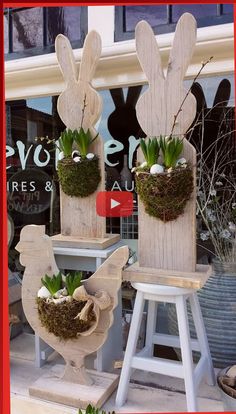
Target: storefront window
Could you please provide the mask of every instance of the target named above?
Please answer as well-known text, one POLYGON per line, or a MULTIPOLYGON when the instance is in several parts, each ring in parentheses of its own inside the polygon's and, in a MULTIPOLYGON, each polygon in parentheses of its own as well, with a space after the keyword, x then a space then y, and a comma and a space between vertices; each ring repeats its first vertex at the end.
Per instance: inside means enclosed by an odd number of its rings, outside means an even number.
POLYGON ((135 37, 134 32, 136 24, 141 20, 146 20, 152 27, 155 33, 157 34, 173 32, 175 28, 178 18, 185 12, 189 12, 196 18, 198 27, 203 27, 233 22, 233 4, 209 4, 182 5, 156 5, 134 6, 115 6, 115 41, 118 41, 127 39, 131 39, 135 37))
MULTIPOLYGON (((6 106, 7 124, 7 172, 8 212, 10 219, 14 224, 14 237, 11 244, 10 254, 16 255, 14 248, 19 238, 21 228, 27 224, 45 224, 47 233, 51 235, 60 233, 60 219, 59 188, 56 168, 58 155, 53 146, 39 140, 35 142, 35 137, 50 137, 57 139, 65 127, 58 115, 56 107, 57 103, 57 97, 47 97, 8 102, 6 106)), ((136 117, 135 105, 139 97, 148 86, 137 85, 132 87, 100 91, 103 101, 103 113, 96 127, 104 141, 106 184, 106 190, 125 190, 133 193, 135 204, 134 213, 131 217, 107 219, 107 232, 120 233, 122 238, 128 240, 132 244, 138 237, 137 200, 135 189, 134 176, 131 170, 136 162, 136 155, 140 137, 145 137, 136 117)), ((234 79, 233 74, 226 77, 222 76, 201 78, 193 89, 198 105, 198 113, 204 108, 204 139, 207 145, 211 144, 224 120, 228 132, 234 129, 234 79)), ((227 145, 235 151, 235 138, 233 133, 228 135, 227 145)), ((192 143, 198 139, 198 129, 191 136, 192 143)), ((191 81, 185 81, 186 88, 190 87, 191 81)), ((10 266, 17 265, 17 261, 10 261, 10 266)))
POLYGON ((4 10, 4 45, 5 59, 15 59, 19 57, 23 57, 35 55, 40 55, 46 53, 54 52, 54 44, 57 34, 61 33, 67 36, 71 42, 73 47, 82 47, 87 30, 87 7, 83 6, 77 7, 29 7, 9 8, 4 10))

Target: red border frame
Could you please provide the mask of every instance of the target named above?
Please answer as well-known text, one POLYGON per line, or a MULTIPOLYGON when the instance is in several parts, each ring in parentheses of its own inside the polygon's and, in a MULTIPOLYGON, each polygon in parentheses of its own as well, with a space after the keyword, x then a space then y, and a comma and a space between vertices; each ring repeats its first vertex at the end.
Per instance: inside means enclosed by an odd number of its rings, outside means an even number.
MULTIPOLYGON (((0 274, 2 296, 0 306, 0 316, 1 318, 0 333, 0 414, 10 414, 10 395, 9 338, 8 305, 8 267, 7 263, 8 259, 7 236, 7 214, 6 191, 6 165, 5 148, 6 144, 5 127, 5 101, 4 78, 4 55, 3 38, 4 34, 3 23, 3 10, 2 8, 1 23, 1 44, 2 48, 1 59, 1 68, 2 72, 1 81, 1 129, 0 152, 2 156, 0 167, 1 169, 0 178, 1 192, 0 190, 1 204, 1 212, 0 217, 2 218, 1 237, 2 254, 0 255, 1 259, 1 276, 0 274)), ((168 1, 148 1, 146 2, 130 0, 123 1, 106 1, 96 2, 92 1, 80 2, 60 2, 56 1, 44 2, 33 1, 25 2, 15 0, 14 2, 2 2, 3 7, 26 6, 70 6, 79 5, 83 6, 90 5, 125 5, 129 4, 138 5, 165 4, 187 4, 218 3, 213 0, 201 1, 180 1, 176 0, 168 1)), ((236 34, 236 7, 233 1, 220 0, 219 3, 227 3, 234 5, 234 34, 236 34)), ((235 42, 234 52, 236 57, 236 44, 235 42)), ((236 94, 236 80, 235 82, 235 96, 236 94)))

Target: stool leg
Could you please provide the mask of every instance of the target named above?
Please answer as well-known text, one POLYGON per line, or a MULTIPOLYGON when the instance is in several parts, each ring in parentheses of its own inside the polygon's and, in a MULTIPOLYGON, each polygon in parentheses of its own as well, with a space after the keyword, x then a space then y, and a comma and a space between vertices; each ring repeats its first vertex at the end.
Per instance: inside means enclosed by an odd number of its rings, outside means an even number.
POLYGON ((132 358, 135 354, 138 337, 143 313, 144 303, 144 296, 142 292, 138 291, 137 292, 134 307, 132 319, 128 339, 124 359, 120 379, 116 399, 116 404, 119 408, 123 405, 126 400, 128 392, 128 387, 131 374, 131 370, 132 358))
POLYGON ((156 331, 157 308, 157 303, 154 301, 149 300, 148 303, 147 325, 146 330, 146 335, 145 346, 148 350, 148 352, 147 356, 152 357, 153 355, 153 335, 156 331))
POLYGON ((197 411, 197 400, 195 391, 194 376, 194 371, 192 357, 191 343, 190 338, 188 321, 186 305, 186 300, 184 296, 176 296, 176 304, 177 316, 179 331, 179 336, 181 349, 182 361, 184 373, 185 388, 186 394, 187 406, 187 410, 191 412, 197 411))
POLYGON ((191 295, 189 299, 193 318, 197 335, 197 338, 200 346, 201 354, 207 357, 208 364, 207 367, 207 371, 206 375, 207 383, 210 385, 215 385, 216 382, 214 370, 211 357, 208 341, 205 329, 204 323, 198 298, 196 294, 197 293, 195 293, 191 295))

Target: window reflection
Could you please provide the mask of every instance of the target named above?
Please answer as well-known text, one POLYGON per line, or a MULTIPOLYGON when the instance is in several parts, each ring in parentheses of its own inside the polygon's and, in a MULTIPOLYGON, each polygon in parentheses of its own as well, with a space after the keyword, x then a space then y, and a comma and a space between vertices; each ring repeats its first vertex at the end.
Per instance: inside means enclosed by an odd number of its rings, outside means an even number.
POLYGON ((125 31, 133 31, 137 23, 141 20, 146 20, 152 27, 162 24, 168 24, 167 13, 167 6, 157 6, 125 6, 125 31))
POLYGON ((9 49, 9 37, 8 32, 9 28, 8 23, 8 15, 4 15, 4 54, 8 53, 9 49))
POLYGON ((32 8, 13 12, 13 51, 19 51, 35 47, 43 46, 43 9, 39 7, 32 8))
POLYGON ((81 37, 80 23, 81 13, 81 7, 47 7, 48 19, 48 44, 53 44, 55 41, 55 37, 60 33, 62 33, 68 37, 71 41, 75 41, 81 37))
POLYGON ((193 5, 176 5, 172 6, 172 21, 176 23, 183 13, 188 12, 192 14, 193 14, 196 19, 201 18, 206 18, 212 16, 216 16, 217 14, 217 5, 215 4, 197 4, 193 5))
MULTIPOLYGON (((14 238, 11 246, 12 252, 19 238, 21 228, 27 224, 46 224, 47 233, 51 235, 60 233, 59 190, 56 168, 56 155, 54 146, 35 140, 36 136, 47 136, 57 139, 65 127, 57 113, 57 97, 45 97, 10 102, 6 105, 7 149, 8 209, 8 213, 14 224, 14 238), (46 184, 49 180, 52 184, 52 191, 46 191, 46 184)), ((106 190, 123 190, 133 192, 136 201, 136 194, 134 188, 134 177, 131 169, 136 163, 136 156, 140 138, 145 136, 137 120, 135 108, 138 99, 148 86, 137 85, 126 88, 119 88, 101 91, 103 103, 103 113, 96 127, 104 141, 106 184, 106 190)), ((204 145, 209 146, 217 135, 220 126, 227 134, 227 143, 230 155, 234 157, 233 150, 235 146, 234 128, 234 78, 232 74, 227 77, 210 77, 198 79, 199 86, 195 85, 193 89, 198 105, 198 115, 204 110, 204 145)), ((135 204, 134 214, 130 218, 124 219, 115 218, 107 220, 107 231, 115 233, 120 232, 123 238, 136 239, 138 234, 137 204, 135 204)), ((200 130, 196 128, 191 136, 191 140, 198 142, 200 130)), ((185 81, 186 90, 190 86, 191 80, 185 81)))

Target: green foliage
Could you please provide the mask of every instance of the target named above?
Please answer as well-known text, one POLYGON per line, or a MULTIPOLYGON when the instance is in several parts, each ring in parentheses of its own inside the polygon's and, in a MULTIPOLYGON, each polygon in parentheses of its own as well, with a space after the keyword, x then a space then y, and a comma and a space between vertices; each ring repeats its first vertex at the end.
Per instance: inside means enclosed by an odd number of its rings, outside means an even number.
POLYGON ((70 274, 70 273, 66 275, 66 279, 65 283, 67 290, 68 294, 71 296, 72 296, 74 292, 77 287, 81 286, 82 272, 75 272, 74 274, 70 274))
MULTIPOLYGON (((86 410, 84 412, 80 409, 79 408, 78 414, 106 414, 106 411, 98 409, 99 408, 96 408, 90 404, 86 407, 86 410)), ((111 414, 115 414, 115 410, 114 412, 113 410, 111 414)), ((110 414, 110 412, 107 413, 110 414)))
POLYGON ((177 161, 179 157, 183 150, 183 140, 177 137, 176 138, 172 137, 168 138, 160 136, 160 148, 162 152, 164 165, 166 168, 175 167, 177 161))
POLYGON ((62 276, 60 271, 57 275, 54 275, 51 277, 46 274, 41 280, 42 284, 46 287, 51 294, 53 296, 56 292, 62 288, 62 276))
POLYGON ((156 137, 153 138, 149 138, 148 141, 143 139, 140 140, 140 146, 146 161, 149 168, 153 165, 156 164, 159 156, 160 147, 156 137))
POLYGON ((64 152, 64 156, 67 157, 71 157, 72 153, 74 138, 74 132, 70 129, 66 130, 64 130, 61 134, 60 138, 59 139, 59 147, 60 151, 64 152))
POLYGON ((62 190, 66 194, 70 196, 79 197, 86 197, 95 192, 101 180, 101 173, 99 164, 99 160, 96 155, 91 161, 85 158, 81 162, 75 163, 72 158, 66 158, 58 161, 58 175, 62 190))
POLYGON ((82 126, 79 131, 77 130, 74 131, 74 140, 76 143, 78 147, 80 153, 83 158, 85 158, 88 152, 89 148, 89 147, 94 141, 97 138, 98 134, 97 134, 93 139, 89 130, 89 128, 86 133, 83 128, 82 126))
POLYGON ((171 221, 177 219, 184 211, 187 202, 190 198, 193 190, 193 174, 191 166, 184 168, 174 168, 171 173, 160 174, 158 176, 141 172, 136 176, 136 189, 145 207, 146 213, 165 222, 171 221))

